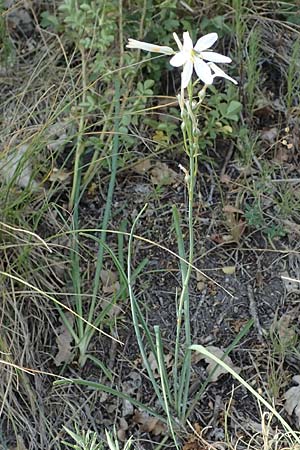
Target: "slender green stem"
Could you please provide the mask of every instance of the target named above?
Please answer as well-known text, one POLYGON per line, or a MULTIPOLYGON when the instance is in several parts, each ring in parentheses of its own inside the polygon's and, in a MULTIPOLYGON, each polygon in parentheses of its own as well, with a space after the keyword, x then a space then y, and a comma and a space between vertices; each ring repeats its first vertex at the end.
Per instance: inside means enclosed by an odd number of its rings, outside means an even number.
MULTIPOLYGON (((77 145, 75 153, 74 171, 72 189, 69 201, 69 209, 73 211, 73 229, 78 230, 78 224, 79 202, 81 178, 81 158, 84 151, 84 144, 83 137, 86 121, 84 108, 82 106, 78 130, 77 145)), ((73 244, 71 252, 71 274, 74 290, 76 310, 79 317, 83 317, 83 310, 81 290, 80 259, 78 237, 77 233, 74 233, 73 238, 73 244)), ((87 92, 86 64, 84 48, 80 48, 82 61, 82 102, 84 105, 87 92)), ((75 341, 80 342, 84 333, 84 323, 81 319, 77 319, 77 333, 78 337, 75 341)))
MULTIPOLYGON (((177 318, 176 335, 175 346, 174 363, 173 374, 174 386, 175 408, 179 416, 180 414, 179 394, 178 390, 179 386, 178 375, 179 362, 180 340, 182 322, 183 306, 184 299, 181 294, 180 297, 177 309, 177 318)), ((180 220, 179 215, 177 208, 173 205, 173 218, 177 239, 178 247, 178 251, 179 255, 183 260, 180 260, 180 269, 182 277, 182 285, 186 277, 187 271, 187 264, 183 262, 186 258, 185 250, 184 245, 184 241, 180 224, 180 220)))
MULTIPOLYGON (((161 394, 161 388, 156 381, 149 363, 143 341, 141 333, 141 329, 145 332, 148 328, 144 329, 143 323, 141 320, 141 314, 139 314, 139 310, 134 294, 133 289, 133 285, 131 267, 132 243, 133 243, 134 229, 137 222, 143 213, 147 206, 145 205, 135 219, 131 229, 128 246, 127 269, 128 290, 130 299, 132 316, 134 328, 142 358, 152 385, 162 408, 165 409, 165 403, 161 394)), ((157 357, 156 352, 153 354, 157 357)))
MULTIPOLYGON (((72 210, 74 206, 76 195, 78 198, 78 186, 80 186, 81 173, 80 166, 81 158, 84 151, 84 147, 83 136, 84 131, 86 122, 84 106, 81 110, 78 133, 76 150, 75 154, 74 169, 72 189, 69 201, 69 209, 72 210)), ((86 104, 87 86, 86 65, 86 61, 84 49, 80 48, 82 64, 82 104, 86 104)))
MULTIPOLYGON (((107 229, 111 213, 111 209, 114 190, 117 170, 119 143, 119 137, 118 130, 119 126, 120 98, 120 81, 118 77, 115 82, 115 99, 114 97, 115 111, 114 136, 112 145, 111 168, 111 175, 107 195, 105 208, 101 226, 101 232, 98 249, 96 270, 93 282, 93 290, 91 302, 89 306, 88 317, 88 322, 93 322, 96 303, 100 282, 100 274, 103 267, 103 262, 105 247, 103 244, 106 240, 107 229)), ((93 333, 88 324, 82 331, 82 338, 79 345, 80 353, 80 364, 84 365, 86 358, 86 353, 90 340, 93 335, 93 333)))
MULTIPOLYGON (((107 194, 104 214, 102 222, 100 241, 105 242, 106 240, 106 231, 111 214, 111 209, 114 190, 117 170, 119 139, 118 131, 119 127, 120 95, 120 82, 118 77, 115 82, 115 97, 114 101, 115 105, 115 112, 114 135, 112 148, 111 167, 111 175, 107 194)), ((100 281, 100 275, 103 265, 104 247, 100 242, 98 250, 96 273, 95 273, 93 289, 93 298, 89 310, 88 321, 92 322, 100 281)))
POLYGON ((118 398, 126 400, 136 407, 141 409, 156 417, 164 423, 167 422, 164 416, 158 414, 155 409, 150 408, 146 405, 136 400, 132 397, 122 392, 103 384, 87 380, 79 379, 69 379, 65 378, 67 379, 54 381, 54 386, 59 386, 68 385, 72 384, 85 386, 91 389, 99 390, 100 391, 105 392, 118 398))
POLYGON ((171 392, 168 383, 167 375, 165 365, 163 354, 163 349, 160 332, 159 326, 155 326, 154 328, 156 339, 156 347, 158 362, 158 368, 160 376, 163 397, 165 404, 165 411, 167 415, 168 425, 175 445, 177 450, 179 450, 171 416, 170 411, 169 404, 172 403, 171 396, 171 392))
POLYGON ((183 134, 185 150, 189 157, 189 173, 187 178, 188 196, 188 218, 189 240, 189 253, 188 260, 189 264, 186 271, 183 282, 182 290, 179 302, 179 311, 183 302, 184 318, 185 340, 185 351, 184 360, 181 372, 178 398, 180 411, 180 417, 182 421, 186 414, 188 399, 190 382, 191 366, 191 353, 190 349, 191 343, 190 316, 189 293, 189 285, 191 274, 194 255, 194 239, 193 216, 194 190, 195 188, 197 161, 198 147, 198 133, 195 126, 196 120, 192 115, 193 86, 191 82, 188 87, 189 105, 189 111, 184 113, 183 120, 183 134))
POLYGON ((160 375, 163 394, 166 405, 166 411, 169 410, 168 406, 169 404, 173 404, 173 400, 170 388, 168 381, 167 369, 166 369, 163 350, 163 346, 161 336, 160 329, 158 325, 154 325, 154 329, 156 341, 156 352, 158 364, 158 367, 160 375))
MULTIPOLYGON (((97 170, 98 165, 97 162, 99 155, 99 150, 95 149, 92 160, 84 176, 84 186, 86 187, 90 182, 94 175, 97 170)), ((122 4, 121 0, 120 0, 119 7, 120 16, 119 17, 119 35, 120 49, 122 49, 120 52, 120 68, 124 68, 123 65, 123 43, 124 41, 122 37, 123 32, 122 23, 122 4)), ((140 40, 143 38, 145 21, 147 10, 147 0, 144 0, 140 19, 140 26, 138 38, 140 40)), ((123 99, 119 114, 121 116, 123 115, 127 103, 128 95, 130 95, 123 92, 123 99)), ((127 93, 131 93, 132 86, 136 75, 134 73, 128 81, 127 79, 126 89, 127 93)), ((107 129, 109 121, 105 121, 103 127, 102 134, 99 139, 103 140, 107 138, 105 132, 107 129)), ((111 105, 110 109, 107 115, 109 117, 112 115, 113 105, 111 105)), ((106 142, 108 146, 113 136, 109 135, 106 142)), ((138 52, 137 65, 140 58, 140 52, 138 52)), ((119 72, 120 77, 122 72, 119 72)))

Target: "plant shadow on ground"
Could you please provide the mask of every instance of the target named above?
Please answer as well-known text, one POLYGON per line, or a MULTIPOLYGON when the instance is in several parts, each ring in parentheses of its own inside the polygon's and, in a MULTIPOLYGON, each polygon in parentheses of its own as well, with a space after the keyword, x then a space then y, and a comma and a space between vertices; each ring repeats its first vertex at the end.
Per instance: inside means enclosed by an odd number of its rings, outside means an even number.
MULTIPOLYGON (((82 61, 70 34, 64 42, 62 24, 53 22, 55 15, 42 1, 29 6, 14 6, 1 25, 4 45, 3 126, 2 140, 3 153, 23 146, 22 154, 34 156, 32 179, 39 179, 41 188, 30 187, 21 190, 16 179, 3 181, 0 198, 3 221, 1 225, 1 335, 0 346, 2 365, 0 449, 66 448, 63 439, 67 440, 63 425, 72 430, 75 424, 104 436, 104 429, 115 426, 120 442, 132 435, 138 446, 152 449, 161 442, 166 432, 165 424, 154 420, 126 400, 78 385, 54 386, 51 374, 99 382, 116 388, 156 411, 160 409, 144 369, 133 327, 128 297, 110 254, 106 251, 97 300, 96 313, 110 304, 100 328, 122 343, 96 332, 89 346, 90 359, 80 366, 76 347, 61 320, 54 298, 73 310, 75 306, 70 257, 74 253, 72 228, 74 219, 69 207, 75 144, 78 140, 80 110, 85 112, 84 131, 86 150, 82 162, 84 174, 96 152, 100 161, 81 197, 77 225, 83 231, 77 247, 84 318, 87 317, 92 281, 95 275, 98 246, 87 231, 97 229, 105 208, 111 166, 106 151, 110 146, 100 133, 113 131, 111 116, 106 126, 103 113, 112 115, 113 90, 111 78, 102 80, 81 97, 82 61), (39 240, 21 230, 30 230, 51 243, 52 254, 39 240), (97 102, 103 93, 104 103, 98 106, 97 102), (36 369, 34 374, 19 368, 36 369), (102 361, 105 367, 100 366, 93 360, 102 361)), ((220 2, 217 16, 207 4, 191 4, 188 19, 183 18, 187 11, 173 2, 159 10, 161 24, 169 16, 166 27, 194 27, 195 20, 203 33, 217 30, 228 50, 234 39, 235 73, 240 78, 239 93, 227 88, 220 95, 212 88, 201 122, 205 131, 194 205, 195 265, 203 273, 193 272, 190 295, 192 342, 209 348, 227 349, 251 318, 254 325, 230 353, 231 362, 237 371, 297 429, 300 418, 285 412, 285 394, 292 385, 292 377, 299 374, 299 285, 287 278, 299 279, 300 198, 299 193, 299 102, 300 82, 296 75, 299 28, 292 2, 276 14, 261 2, 234 2, 220 2)), ((132 264, 133 270, 144 263, 134 282, 135 294, 150 329, 159 324, 164 345, 166 370, 171 374, 177 320, 176 307, 181 281, 178 265, 176 236, 172 219, 172 205, 176 205, 184 223, 186 218, 186 193, 183 168, 187 166, 178 131, 180 124, 175 98, 179 81, 160 60, 158 70, 152 61, 140 71, 141 81, 137 84, 133 72, 128 74, 128 101, 120 127, 120 159, 107 229, 129 232, 133 222, 147 202, 148 206, 137 225, 134 233, 144 239, 134 239, 132 264), (163 72, 165 80, 159 84, 157 79, 163 72), (154 92, 157 83, 161 92, 154 92)), ((247 390, 227 374, 221 372, 217 378, 209 383, 189 419, 195 430, 187 428, 178 432, 184 450, 222 448, 289 448, 288 439, 276 437, 278 424, 275 419, 269 424, 264 411, 247 390)), ((192 366, 191 401, 207 377, 208 361, 195 357, 192 366)), ((107 245, 125 265, 128 235, 122 239, 112 232, 107 234, 107 245)), ((103 53, 112 45, 117 14, 112 1, 103 53)), ((94 83, 97 70, 109 70, 108 61, 94 58, 89 83, 94 83)), ((141 20, 136 7, 130 17, 133 24, 141 20)), ((155 376, 160 377, 150 351, 148 355, 155 376)), ((154 43, 159 40, 155 30, 146 30, 154 43)), ((129 65, 135 61, 128 54, 122 62, 129 65)))

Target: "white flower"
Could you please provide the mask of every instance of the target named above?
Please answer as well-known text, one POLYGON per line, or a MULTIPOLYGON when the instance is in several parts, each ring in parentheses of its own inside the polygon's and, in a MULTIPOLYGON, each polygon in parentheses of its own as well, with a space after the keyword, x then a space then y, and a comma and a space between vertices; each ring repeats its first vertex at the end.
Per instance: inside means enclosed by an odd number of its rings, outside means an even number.
POLYGON ((148 43, 136 40, 130 38, 129 40, 128 38, 128 43, 125 47, 135 49, 140 49, 151 52, 160 53, 164 54, 171 55, 175 53, 173 49, 167 46, 161 46, 148 43))
POLYGON ((183 45, 175 32, 173 35, 179 49, 179 52, 175 52, 171 47, 152 44, 136 40, 130 38, 126 47, 132 49, 139 49, 151 52, 159 53, 167 55, 175 55, 170 59, 170 64, 175 67, 183 66, 183 70, 181 76, 181 86, 182 90, 186 88, 191 79, 194 68, 199 79, 203 81, 205 85, 209 85, 213 83, 215 77, 222 77, 231 81, 236 84, 238 83, 217 66, 213 63, 230 63, 231 59, 230 58, 215 52, 208 50, 215 43, 218 38, 217 33, 210 33, 198 39, 194 47, 189 32, 183 32, 183 45))
POLYGON ((234 83, 234 84, 238 84, 238 82, 234 79, 229 76, 221 69, 215 64, 211 62, 209 63, 208 64, 211 69, 212 69, 213 73, 213 79, 217 77, 221 77, 226 79, 234 83))
POLYGON ((216 73, 213 76, 211 68, 207 62, 230 63, 231 59, 218 53, 207 51, 216 41, 218 37, 217 33, 210 33, 198 39, 196 44, 194 47, 189 32, 183 32, 183 46, 181 43, 176 33, 173 33, 174 39, 176 40, 179 50, 170 60, 170 64, 176 67, 183 66, 182 79, 181 85, 183 89, 187 87, 192 76, 193 69, 195 69, 197 76, 206 84, 212 84, 215 76, 221 76, 216 73))

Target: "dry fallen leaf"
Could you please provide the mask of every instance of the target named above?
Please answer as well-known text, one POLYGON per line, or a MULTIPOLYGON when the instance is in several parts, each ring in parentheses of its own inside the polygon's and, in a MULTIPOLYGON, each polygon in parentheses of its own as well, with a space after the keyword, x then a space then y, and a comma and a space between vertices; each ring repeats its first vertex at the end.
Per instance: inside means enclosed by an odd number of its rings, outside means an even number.
POLYGON ((225 173, 223 174, 221 174, 220 177, 220 182, 225 184, 229 184, 231 182, 231 178, 230 175, 229 175, 225 173))
POLYGON ((133 170, 138 174, 142 175, 148 172, 149 172, 150 169, 152 164, 150 159, 144 159, 142 160, 133 166, 133 170))
MULTIPOLYGON (((210 358, 203 355, 199 353, 198 355, 199 355, 197 359, 199 361, 203 359, 205 360, 205 361, 208 365, 206 369, 208 374, 215 368, 216 364, 217 363, 210 358)), ((222 366, 218 365, 215 370, 210 380, 210 382, 216 382, 221 375, 229 373, 222 366)), ((224 355, 224 351, 221 349, 215 346, 205 346, 206 350, 213 354, 215 356, 220 359, 222 359, 224 355)), ((223 360, 225 364, 226 364, 231 368, 237 373, 241 372, 240 371, 240 368, 236 367, 229 356, 226 356, 223 360)))
POLYGON ((218 233, 215 233, 210 236, 212 241, 218 244, 225 244, 235 242, 235 238, 230 234, 226 234, 222 235, 218 233))
POLYGON ((224 266, 222 269, 223 273, 229 275, 231 275, 235 273, 236 269, 236 267, 234 266, 224 266))
POLYGON ((235 213, 243 215, 245 213, 242 210, 237 208, 232 205, 231 205, 228 204, 223 207, 223 212, 226 213, 235 213))
POLYGON ((126 431, 127 431, 129 427, 127 422, 124 418, 120 418, 119 428, 117 432, 118 439, 122 442, 124 442, 127 440, 126 431))
MULTIPOLYGON (((148 359, 150 366, 155 378, 156 378, 160 377, 158 367, 157 361, 155 357, 153 352, 150 352, 148 358, 148 359)), ((164 360, 165 366, 167 369, 171 367, 172 367, 172 363, 173 359, 172 355, 170 353, 166 355, 164 355, 164 360)))
MULTIPOLYGON (((140 373, 135 371, 131 371, 128 375, 128 379, 122 383, 122 392, 128 395, 136 398, 140 390, 142 383, 142 379, 140 373)), ((122 404, 122 417, 125 417, 130 416, 133 414, 134 410, 132 403, 127 400, 128 399, 123 399, 122 404)))
POLYGON ((277 320, 277 313, 274 320, 270 328, 270 333, 275 334, 279 342, 284 346, 289 346, 294 345, 297 339, 297 335, 296 330, 292 323, 294 319, 298 318, 299 314, 299 310, 300 309, 296 308, 288 313, 284 314, 277 320))
POLYGON ((32 187, 36 187, 37 183, 33 180, 31 181, 32 173, 32 167, 30 162, 25 155, 30 144, 25 144, 17 147, 13 152, 3 153, 1 154, 0 163, 0 172, 6 182, 9 184, 16 174, 16 183, 20 188, 25 188, 29 185, 30 181, 32 187))
POLYGON ((198 291, 200 292, 204 291, 204 290, 206 286, 206 285, 204 281, 199 281, 198 283, 197 281, 197 286, 196 286, 198 291))
POLYGON ((262 139, 272 144, 277 141, 278 135, 278 129, 275 127, 271 128, 269 128, 262 130, 261 135, 262 139))
POLYGON ((133 413, 134 409, 132 404, 129 400, 125 399, 123 399, 122 404, 122 413, 123 417, 131 416, 133 413))
POLYGON ((180 178, 178 174, 172 169, 168 167, 166 163, 157 162, 151 171, 151 182, 155 185, 173 185, 177 184, 180 178))
POLYGON ((202 428, 199 424, 200 423, 194 423, 192 427, 192 428, 194 432, 191 435, 190 433, 187 440, 184 444, 182 450, 204 450, 204 446, 202 444, 200 439, 202 434, 203 429, 202 428))
POLYGON ((292 387, 286 392, 284 396, 286 401, 284 405, 284 407, 287 412, 291 417, 293 413, 294 413, 297 419, 298 427, 300 427, 300 375, 297 375, 293 377, 293 381, 298 384, 297 385, 297 386, 292 387))
POLYGON ((207 284, 207 280, 204 275, 203 276, 200 272, 196 272, 197 286, 197 290, 201 292, 206 288, 207 284))
POLYGON ((239 242, 239 241, 245 230, 246 225, 244 220, 240 216, 244 215, 243 211, 231 205, 225 205, 223 209, 224 215, 226 220, 225 223, 234 241, 239 242))
POLYGON ((107 293, 109 294, 117 292, 120 288, 120 285, 118 281, 118 275, 117 273, 110 270, 105 270, 103 269, 100 274, 100 277, 103 285, 102 286, 103 293, 107 293))
POLYGON ((55 182, 59 181, 62 182, 66 182, 71 176, 71 172, 66 172, 62 170, 54 167, 50 174, 49 179, 49 181, 55 182))
MULTIPOLYGON (((58 352, 54 359, 54 363, 58 366, 64 363, 69 363, 73 355, 72 352, 72 348, 71 344, 73 340, 73 338, 63 323, 62 326, 58 328, 58 333, 56 339, 58 347, 58 352)), ((74 316, 70 313, 66 313, 66 316, 72 327, 74 322, 74 316)))
POLYGON ((143 411, 136 410, 134 415, 133 418, 133 422, 134 422, 139 425, 140 431, 143 432, 151 433, 155 436, 157 436, 166 432, 166 428, 165 424, 158 419, 159 418, 148 416, 150 415, 143 411))

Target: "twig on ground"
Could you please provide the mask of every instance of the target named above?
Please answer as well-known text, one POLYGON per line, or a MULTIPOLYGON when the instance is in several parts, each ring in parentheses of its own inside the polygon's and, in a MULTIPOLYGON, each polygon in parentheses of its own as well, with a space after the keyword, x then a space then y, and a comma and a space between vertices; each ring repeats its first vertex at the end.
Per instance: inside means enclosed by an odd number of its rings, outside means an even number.
POLYGON ((252 286, 249 283, 247 286, 247 290, 249 301, 249 309, 251 316, 254 320, 254 324, 258 332, 259 338, 261 340, 264 334, 263 331, 258 315, 257 310, 254 294, 252 286))

